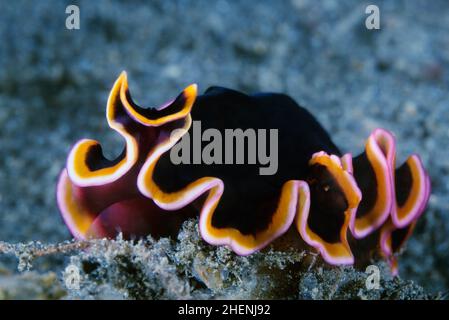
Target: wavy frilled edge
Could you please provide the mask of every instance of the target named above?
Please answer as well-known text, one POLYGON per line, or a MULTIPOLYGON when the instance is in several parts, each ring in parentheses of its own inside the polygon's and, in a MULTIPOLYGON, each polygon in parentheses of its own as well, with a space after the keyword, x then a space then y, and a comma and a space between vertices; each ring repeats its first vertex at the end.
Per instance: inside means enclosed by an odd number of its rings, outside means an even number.
POLYGON ((403 228, 410 224, 421 212, 423 207, 425 207, 428 201, 428 196, 430 193, 430 179, 423 165, 421 158, 416 154, 409 157, 398 169, 394 169, 394 161, 391 162, 391 166, 395 183, 393 188, 396 196, 391 215, 394 225, 398 228, 403 228))
MULTIPOLYGON (((430 179, 419 156, 415 154, 409 156, 405 162, 396 169, 396 142, 392 133, 383 129, 376 129, 370 137, 377 145, 381 153, 378 153, 378 157, 383 158, 386 162, 387 167, 383 166, 382 172, 388 177, 390 194, 384 192, 378 200, 385 203, 392 204, 389 206, 385 206, 389 213, 386 217, 390 217, 396 228, 402 228, 408 226, 425 209, 430 193, 430 179)), ((356 171, 352 174, 356 175, 356 171)))
POLYGON ((348 154, 343 156, 342 160, 354 176, 364 195, 359 209, 350 225, 351 233, 358 239, 365 237, 380 227, 391 217, 396 227, 401 228, 409 224, 427 201, 426 197, 427 191, 426 182, 429 178, 420 158, 418 155, 412 155, 398 168, 396 168, 396 142, 392 133, 383 129, 375 129, 367 140, 365 152, 355 158, 348 154), (372 190, 364 189, 365 185, 376 186, 374 204, 368 213, 364 213, 363 217, 359 217, 359 211, 367 197, 372 190), (366 174, 367 169, 373 171, 371 175, 366 174))
POLYGON ((87 139, 80 140, 70 151, 66 166, 71 180, 78 186, 91 186, 100 185, 112 182, 118 179, 126 173, 135 163, 138 157, 138 149, 137 142, 132 133, 127 126, 127 119, 123 119, 123 111, 115 109, 119 100, 130 119, 138 121, 145 126, 154 127, 158 127, 164 124, 180 119, 184 118, 189 114, 197 94, 197 88, 196 84, 190 85, 176 98, 158 108, 141 108, 134 103, 129 92, 126 72, 123 72, 116 81, 109 96, 106 109, 107 124, 124 138, 126 143, 124 152, 114 160, 109 160, 105 158, 102 152, 101 146, 98 141, 87 139), (98 170, 93 170, 89 167, 88 162, 89 157, 94 157, 97 162, 102 162, 106 164, 104 167, 98 170), (157 116, 165 110, 168 110, 177 105, 181 105, 181 108, 172 114, 157 116))
POLYGON ((160 189, 153 179, 153 175, 156 164, 161 155, 168 151, 188 130, 180 130, 174 133, 163 143, 159 144, 149 156, 140 173, 138 179, 138 186, 140 191, 146 196, 152 199, 160 207, 166 210, 178 210, 188 205, 203 195, 208 194, 204 202, 200 211, 200 218, 199 222, 200 232, 203 239, 210 244, 215 245, 224 245, 229 247, 236 253, 243 256, 251 254, 264 247, 287 231, 293 221, 296 211, 296 204, 298 200, 298 192, 301 182, 292 180, 287 182, 283 185, 278 203, 278 207, 272 217, 269 227, 255 235, 245 235, 235 228, 215 228, 212 224, 212 217, 217 206, 225 189, 224 183, 221 179, 214 177, 203 177, 191 183, 184 188, 177 192, 167 193, 160 189))
MULTIPOLYGON (((403 247, 412 234, 419 218, 424 213, 430 197, 431 191, 431 186, 430 177, 425 173, 424 182, 424 197, 422 201, 418 203, 418 209, 416 210, 409 211, 407 218, 409 222, 404 226, 398 226, 394 221, 392 217, 383 225, 380 231, 379 243, 381 255, 385 257, 388 261, 393 275, 398 275, 398 261, 395 254, 400 252, 403 247)), ((421 163, 419 159, 413 156, 406 161, 421 163)))
MULTIPOLYGON (((104 157, 100 143, 94 140, 82 139, 71 149, 66 166, 60 175, 57 186, 57 202, 64 221, 75 238, 84 239, 93 222, 100 213, 97 208, 106 209, 109 201, 111 206, 118 200, 113 197, 120 196, 121 191, 111 196, 113 190, 117 191, 121 182, 127 180, 130 173, 137 164, 139 157, 144 156, 139 153, 139 139, 136 127, 136 122, 150 130, 154 128, 154 135, 156 135, 156 128, 167 126, 167 131, 171 131, 170 125, 178 121, 182 121, 181 127, 188 128, 191 122, 190 111, 197 96, 197 88, 195 84, 189 86, 176 98, 158 108, 143 108, 138 106, 133 102, 128 88, 127 76, 124 71, 115 82, 109 96, 106 109, 106 114, 108 125, 125 139, 125 149, 115 160, 110 160, 104 157)), ((154 139, 154 146, 147 146, 148 149, 156 148, 158 143, 163 143, 165 136, 170 134, 160 129, 154 139)))
POLYGON ((310 191, 308 183, 301 184, 301 193, 303 197, 299 202, 298 213, 296 219, 296 226, 298 231, 305 242, 319 251, 325 261, 333 265, 350 264, 354 264, 354 257, 348 242, 347 235, 349 224, 362 197, 361 193, 353 177, 336 155, 329 155, 324 152, 318 152, 312 156, 309 165, 319 164, 326 167, 329 171, 343 192, 347 203, 347 207, 345 211, 340 213, 344 216, 344 221, 340 229, 339 234, 340 241, 336 243, 330 243, 310 228, 309 221, 309 215, 318 213, 311 212, 310 207, 310 191))
MULTIPOLYGON (((430 197, 431 189, 430 179, 419 156, 415 154, 410 156, 402 165, 396 168, 396 142, 392 133, 383 129, 375 129, 367 140, 365 152, 356 158, 352 158, 352 154, 347 154, 342 157, 343 166, 352 173, 365 196, 370 190, 364 189, 365 185, 376 186, 376 194, 374 208, 382 208, 382 210, 373 210, 368 214, 363 216, 363 219, 367 219, 367 223, 362 223, 363 220, 358 218, 357 213, 353 216, 350 226, 351 233, 358 239, 363 238, 379 229, 379 242, 380 252, 389 262, 394 276, 398 271, 398 262, 394 254, 400 251, 412 233, 418 219, 424 212, 430 197), (366 170, 371 170, 375 174, 367 175, 366 170), (363 172, 358 174, 358 170, 363 172)), ((364 200, 362 199, 361 206, 364 200)))
POLYGON ((363 194, 363 198, 356 212, 350 221, 349 228, 353 236, 357 239, 364 238, 379 228, 389 217, 393 201, 394 190, 393 189, 393 181, 389 164, 390 159, 394 159, 395 151, 395 145, 393 136, 388 131, 381 129, 375 129, 367 140, 365 147, 365 151, 353 159, 351 154, 347 154, 342 157, 342 161, 354 177, 363 194))

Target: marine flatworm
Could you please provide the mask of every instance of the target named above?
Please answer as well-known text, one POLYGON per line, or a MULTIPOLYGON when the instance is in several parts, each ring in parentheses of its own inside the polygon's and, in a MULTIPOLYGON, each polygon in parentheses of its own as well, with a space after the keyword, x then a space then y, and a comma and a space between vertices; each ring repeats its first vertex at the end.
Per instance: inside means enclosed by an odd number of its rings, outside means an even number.
POLYGON ((108 101, 106 115, 109 126, 124 138, 125 144, 123 152, 113 161, 104 157, 99 142, 85 139, 78 142, 72 149, 58 183, 57 196, 59 207, 65 222, 74 236, 79 239, 107 237, 115 237, 120 231, 126 238, 175 236, 184 220, 199 215, 199 225, 202 238, 212 245, 226 245, 239 255, 247 255, 263 248, 292 228, 296 228, 298 238, 319 251, 325 261, 331 264, 354 264, 354 243, 369 236, 375 236, 381 254, 387 258, 396 273, 397 265, 395 256, 412 232, 417 220, 424 210, 430 196, 430 181, 418 156, 413 154, 400 168, 395 167, 396 152, 394 136, 386 130, 377 129, 368 138, 364 152, 356 157, 342 153, 316 119, 287 95, 270 93, 250 95, 220 87, 212 87, 198 97, 196 85, 187 86, 178 97, 159 107, 144 109, 133 102, 128 86, 126 74, 122 73, 112 88, 108 101), (201 122, 203 130, 212 129, 224 134, 227 128, 277 130, 277 173, 262 176, 256 164, 227 165, 222 163, 198 164, 172 163, 169 151, 193 130, 192 119, 201 122))

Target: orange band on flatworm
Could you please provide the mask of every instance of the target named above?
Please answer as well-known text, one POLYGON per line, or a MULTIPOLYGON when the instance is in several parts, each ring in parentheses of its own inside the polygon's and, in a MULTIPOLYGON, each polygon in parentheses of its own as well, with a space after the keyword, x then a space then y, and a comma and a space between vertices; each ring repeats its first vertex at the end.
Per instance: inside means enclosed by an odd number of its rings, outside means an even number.
POLYGON ((109 126, 121 135, 125 139, 126 143, 124 154, 114 161, 110 161, 103 156, 99 142, 94 140, 86 139, 81 140, 74 146, 69 155, 67 162, 67 167, 69 176, 77 185, 84 186, 88 186, 99 185, 117 180, 131 168, 137 160, 138 154, 137 143, 132 135, 127 131, 125 126, 116 119, 117 108, 123 107, 120 100, 120 89, 124 78, 119 77, 114 84, 109 96, 107 104, 107 118, 109 126), (110 165, 97 170, 92 169, 88 162, 89 154, 94 151, 95 161, 109 163, 110 165))
POLYGON ((94 140, 82 140, 75 145, 69 156, 67 164, 69 175, 76 184, 82 186, 93 186, 111 182, 116 180, 125 174, 136 162, 139 156, 139 152, 143 152, 138 147, 134 131, 139 124, 148 127, 156 127, 182 119, 188 115, 195 100, 197 91, 196 85, 191 85, 184 90, 172 103, 176 103, 178 111, 172 114, 167 114, 167 110, 171 107, 170 103, 165 106, 156 110, 151 110, 151 113, 154 118, 147 118, 138 112, 138 110, 147 110, 139 107, 129 101, 127 77, 124 71, 116 81, 112 89, 108 100, 106 113, 109 126, 117 132, 125 139, 126 143, 125 149, 121 156, 112 161, 105 158, 102 153, 100 144, 94 140), (104 164, 95 168, 89 162, 89 158, 93 158, 93 162, 104 164), (139 123, 135 122, 135 116, 139 119, 139 123))
POLYGON ((202 221, 200 225, 203 237, 213 243, 226 244, 230 246, 241 255, 249 254, 259 249, 272 241, 286 231, 292 222, 296 211, 297 191, 296 181, 288 181, 282 186, 281 194, 276 211, 273 213, 271 222, 267 229, 254 235, 244 235, 238 230, 234 228, 217 228, 213 227, 212 222, 213 211, 217 205, 211 206, 209 210, 202 211, 202 221))
MULTIPOLYGON (((147 154, 175 130, 186 123, 191 123, 189 112, 196 97, 196 85, 189 86, 172 102, 160 108, 149 112, 153 117, 144 124, 137 121, 128 112, 129 104, 126 97, 121 98, 121 92, 128 88, 126 80, 126 74, 122 73, 114 84, 110 93, 107 104, 106 116, 109 126, 125 139, 126 145, 123 152, 114 161, 104 158, 100 143, 94 140, 84 139, 78 142, 72 149, 68 157, 66 169, 60 175, 57 192, 58 204, 63 217, 70 230, 75 237, 83 239, 88 235, 102 237, 106 235, 115 236, 115 230, 113 226, 102 231, 100 227, 108 225, 106 220, 111 218, 118 228, 123 227, 132 233, 134 231, 154 230, 133 225, 132 219, 127 221, 125 211, 132 207, 134 212, 134 220, 146 221, 146 212, 158 217, 161 210, 155 206, 151 199, 145 198, 139 192, 137 186, 137 176, 143 164, 147 154), (170 114, 171 110, 177 112, 170 114), (135 208, 141 209, 136 212, 135 208)), ((162 234, 171 228, 160 228, 162 234)), ((176 218, 167 220, 178 223, 176 218)), ((191 213, 186 210, 182 212, 191 213)))
POLYGON ((113 86, 107 105, 107 120, 109 125, 127 141, 124 150, 114 161, 106 159, 98 142, 94 140, 81 140, 72 150, 58 184, 58 203, 65 221, 72 232, 78 238, 110 236, 114 237, 121 229, 127 237, 153 235, 175 235, 184 220, 197 214, 196 207, 201 206, 199 227, 203 239, 212 244, 230 246, 237 254, 246 255, 262 248, 287 231, 296 216, 296 226, 304 241, 317 249, 329 264, 353 264, 354 258, 346 236, 349 228, 357 238, 362 238, 379 226, 391 211, 391 225, 382 228, 384 253, 396 265, 394 254, 411 233, 419 213, 425 208, 430 190, 430 183, 418 157, 413 156, 395 172, 394 141, 388 131, 377 129, 368 139, 365 153, 353 160, 349 154, 342 157, 343 165, 337 156, 327 154, 341 154, 326 132, 308 111, 296 104, 290 97, 279 94, 264 94, 248 95, 224 88, 211 88, 198 99, 195 110, 190 114, 197 92, 196 84, 189 86, 175 99, 156 109, 141 108, 132 101, 127 81, 126 73, 122 73, 113 86), (173 168, 167 153, 191 127, 192 117, 221 132, 236 123, 243 128, 253 128, 260 123, 263 128, 279 128, 281 134, 279 174, 260 178, 253 167, 236 170, 217 170, 212 166, 181 166, 173 168), (273 106, 282 107, 282 115, 273 115, 273 106), (362 190, 365 201, 360 205, 362 197, 356 179, 362 190), (303 142, 294 146, 291 141, 303 142))
MULTIPOLYGON (((245 235, 235 228, 217 228, 212 225, 212 217, 223 193, 225 187, 222 180, 218 178, 208 177, 201 178, 191 183, 181 190, 169 193, 163 191, 159 187, 153 180, 153 176, 156 164, 161 155, 170 149, 187 131, 190 126, 189 120, 183 129, 169 137, 154 150, 149 156, 139 176, 138 183, 140 191, 147 196, 152 199, 162 208, 169 210, 176 210, 189 204, 201 196, 207 193, 207 197, 202 206, 200 218, 200 229, 202 237, 209 243, 217 245, 228 245, 236 252, 241 255, 247 255, 261 248, 286 231, 291 224, 295 214, 297 192, 295 188, 297 187, 294 181, 289 181, 284 184, 282 188, 281 194, 276 211, 272 216, 272 221, 266 229, 254 235, 245 235)), ((190 119, 190 116, 185 119, 190 119)))
POLYGON ((408 205, 403 216, 402 225, 399 225, 395 219, 395 211, 393 211, 390 217, 382 227, 380 231, 379 242, 380 252, 389 262, 393 276, 398 274, 398 262, 395 254, 399 252, 413 232, 419 218, 425 210, 431 193, 431 185, 429 176, 426 173, 418 156, 412 155, 395 173, 396 184, 395 191, 395 203, 393 209, 397 211, 397 203, 404 205, 408 205))
POLYGON ((96 213, 89 210, 74 194, 76 188, 70 180, 67 173, 67 170, 64 170, 59 177, 57 199, 63 218, 66 224, 70 229, 75 238, 80 239, 85 239, 85 236, 95 218, 96 213))
POLYGON ((370 136, 367 141, 365 148, 365 152, 353 159, 352 163, 353 169, 353 174, 361 190, 363 197, 355 215, 350 224, 350 229, 353 235, 357 238, 363 238, 377 229, 386 221, 390 212, 393 201, 392 190, 392 179, 390 169, 388 163, 388 158, 394 154, 395 145, 394 140, 391 134, 385 130, 377 129, 370 136))
MULTIPOLYGON (((303 239, 310 245, 318 249, 323 257, 328 263, 335 264, 352 264, 354 260, 347 238, 347 232, 350 220, 361 199, 360 191, 357 186, 351 174, 343 169, 342 165, 338 157, 321 152, 314 155, 309 163, 311 167, 318 165, 324 167, 332 178, 332 185, 325 181, 318 182, 327 184, 323 186, 316 186, 313 175, 309 183, 313 189, 304 188, 303 195, 311 197, 310 202, 304 201, 299 201, 298 214, 296 220, 296 226, 303 239), (338 213, 342 222, 338 232, 334 237, 338 237, 338 241, 332 243, 324 239, 329 237, 319 234, 310 226, 310 219, 313 215, 320 214, 320 212, 313 212, 313 208, 309 203, 314 201, 313 191, 321 194, 320 201, 327 200, 324 206, 331 202, 338 203, 342 211, 338 213)), ((325 216, 313 218, 321 220, 324 223, 325 216)))
POLYGON ((411 223, 405 227, 400 229, 396 228, 390 218, 380 230, 379 242, 380 250, 381 255, 386 258, 389 263, 392 275, 398 275, 398 261, 396 255, 405 244, 412 234, 416 226, 416 220, 411 223))
POLYGON ((340 160, 337 156, 331 155, 330 156, 322 152, 314 154, 308 165, 319 164, 325 166, 333 174, 342 190, 343 190, 347 198, 349 208, 356 208, 361 200, 361 196, 360 191, 357 186, 351 174, 345 170, 344 170, 340 160))
POLYGON ((159 126, 165 123, 181 119, 187 116, 190 112, 197 94, 197 85, 193 84, 184 89, 183 93, 176 99, 162 108, 160 108, 156 111, 152 111, 155 109, 141 108, 135 104, 132 99, 129 91, 126 72, 123 72, 120 76, 123 80, 120 92, 120 97, 125 108, 129 115, 142 124, 148 126, 159 126), (165 108, 170 108, 171 104, 180 98, 183 103, 179 109, 172 113, 162 116, 157 113, 162 114, 165 108), (155 115, 154 119, 153 117, 144 115, 144 113, 150 112, 155 115))
POLYGON ((420 159, 415 155, 409 157, 401 167, 395 170, 395 177, 396 203, 395 210, 393 213, 393 221, 398 227, 406 225, 413 219, 419 209, 426 200, 426 174, 420 159))

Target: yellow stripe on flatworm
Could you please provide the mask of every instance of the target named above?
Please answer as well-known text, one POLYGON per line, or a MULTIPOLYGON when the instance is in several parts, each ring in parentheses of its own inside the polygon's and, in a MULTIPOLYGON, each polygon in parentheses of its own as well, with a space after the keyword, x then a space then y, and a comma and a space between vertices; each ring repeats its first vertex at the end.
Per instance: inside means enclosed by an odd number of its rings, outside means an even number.
MULTIPOLYGON (((212 224, 212 217, 220 199, 211 204, 209 210, 201 213, 207 216, 206 223, 206 230, 209 236, 218 239, 230 238, 234 242, 248 250, 256 249, 261 245, 272 239, 286 223, 291 202, 293 190, 293 181, 287 181, 282 188, 281 194, 277 208, 272 217, 272 221, 266 230, 255 235, 245 235, 235 228, 215 228, 212 224)), ((210 193, 203 205, 204 207, 215 196, 218 191, 218 187, 213 184, 218 178, 204 177, 190 184, 185 188, 177 192, 167 193, 163 192, 154 182, 151 178, 146 179, 145 187, 149 190, 154 200, 158 203, 163 203, 167 204, 176 202, 188 196, 193 189, 204 187, 209 185, 213 186, 209 189, 204 191, 210 193)), ((152 175, 156 161, 149 168, 148 173, 152 175)))
POLYGON ((159 118, 153 119, 148 118, 138 112, 131 104, 128 100, 127 94, 129 90, 128 85, 126 72, 122 72, 120 76, 122 85, 121 86, 120 95, 122 103, 129 114, 133 117, 139 122, 145 125, 150 126, 159 126, 165 123, 177 120, 186 117, 190 112, 197 95, 197 88, 196 84, 193 84, 184 89, 182 94, 184 95, 185 100, 184 105, 180 111, 159 118))
POLYGON ((410 190, 409 195, 405 203, 401 206, 397 206, 397 215, 400 220, 405 219, 407 216, 417 204, 418 199, 420 195, 424 194, 423 190, 425 183, 425 175, 421 173, 423 169, 420 162, 417 157, 409 157, 406 162, 410 169, 412 176, 412 189, 410 190))
POLYGON ((72 167, 79 179, 92 179, 110 176, 116 173, 122 166, 127 165, 128 170, 137 160, 138 152, 137 147, 137 143, 133 137, 126 131, 122 124, 115 120, 115 107, 119 101, 120 97, 120 89, 122 85, 123 78, 120 76, 114 84, 109 95, 106 110, 106 115, 109 126, 120 134, 126 141, 126 153, 122 160, 113 166, 92 171, 88 167, 86 163, 86 156, 91 147, 92 148, 100 144, 94 140, 86 139, 79 142, 71 152, 71 156, 68 157, 70 162, 68 165, 72 167))
POLYGON ((78 144, 72 152, 74 152, 72 165, 74 170, 79 178, 84 179, 109 176, 113 174, 128 161, 126 156, 118 163, 113 166, 99 169, 93 171, 89 169, 86 163, 87 155, 90 149, 100 144, 96 141, 92 140, 83 140, 78 144))
MULTIPOLYGON (((355 228, 358 230, 363 230, 372 227, 373 222, 379 215, 387 210, 389 205, 388 200, 391 196, 388 188, 389 182, 388 180, 389 174, 386 160, 384 160, 384 166, 382 166, 382 159, 377 158, 374 149, 374 145, 376 142, 373 137, 370 137, 366 144, 366 149, 365 149, 367 158, 375 174, 377 186, 377 193, 374 207, 360 218, 356 218, 355 223, 355 228)), ((387 142, 380 138, 377 142, 383 153, 386 154, 387 142)))
MULTIPOLYGON (((348 207, 344 214, 344 222, 340 230, 339 237, 340 235, 340 243, 329 243, 324 240, 309 228, 308 223, 306 224, 305 228, 308 235, 313 241, 321 243, 327 254, 334 259, 339 259, 344 258, 350 260, 354 259, 347 239, 347 232, 351 216, 351 211, 359 205, 361 198, 359 190, 353 188, 357 188, 351 175, 343 169, 342 165, 338 157, 332 155, 330 156, 324 153, 318 153, 313 156, 309 163, 309 165, 319 164, 325 166, 336 180, 345 195, 348 202, 348 207)), ((298 224, 301 219, 297 219, 298 224)))
MULTIPOLYGON (((347 232, 350 221, 350 215, 345 213, 345 218, 339 235, 342 242, 336 243, 331 243, 327 242, 309 228, 307 223, 305 227, 307 233, 309 237, 312 241, 319 242, 324 248, 328 255, 334 259, 339 259, 343 258, 348 259, 353 259, 353 255, 347 240, 347 232)), ((299 229, 299 226, 296 227, 299 229)))
POLYGON ((309 165, 319 164, 325 166, 329 170, 333 177, 337 180, 337 184, 341 187, 343 192, 345 195, 348 202, 348 209, 356 208, 360 202, 361 198, 359 190, 354 188, 357 188, 351 174, 344 170, 340 161, 337 157, 332 155, 330 156, 324 153, 313 156, 309 163, 309 165))
MULTIPOLYGON (((192 201, 201 194, 208 192, 209 194, 203 206, 210 205, 209 210, 201 213, 207 215, 206 224, 206 230, 209 236, 218 239, 230 238, 235 243, 249 250, 253 249, 266 242, 279 232, 280 228, 285 225, 293 192, 294 182, 290 181, 286 182, 283 186, 277 209, 273 215, 272 222, 266 230, 254 236, 250 235, 244 235, 235 228, 217 228, 213 227, 211 222, 213 213, 219 202, 221 195, 217 184, 218 178, 208 177, 204 177, 193 182, 183 189, 175 192, 167 193, 160 189, 153 179, 153 175, 158 158, 166 151, 158 152, 160 148, 167 149, 183 136, 181 134, 177 137, 171 137, 171 140, 160 144, 152 153, 148 158, 151 158, 149 165, 144 167, 145 172, 142 178, 144 193, 151 198, 158 204, 171 204, 180 202, 194 193, 196 197, 191 200, 192 201), (157 156, 152 155, 157 153, 161 153, 157 156)), ((186 132, 190 127, 192 118, 188 115, 186 123, 183 129, 186 132)))
POLYGON ((73 189, 73 185, 68 176, 66 171, 61 174, 58 188, 59 192, 64 192, 61 196, 62 202, 64 219, 70 220, 67 222, 70 228, 71 229, 75 229, 77 234, 81 235, 84 238, 87 232, 94 220, 94 214, 87 209, 80 200, 76 198, 73 189))
POLYGON ((277 209, 272 216, 272 221, 265 230, 254 235, 245 235, 235 228, 215 228, 212 224, 212 218, 216 205, 208 212, 203 214, 207 214, 207 219, 206 223, 207 227, 207 231, 209 235, 215 238, 230 238, 240 246, 245 248, 248 250, 254 250, 258 248, 269 241, 274 239, 274 237, 279 235, 279 231, 284 228, 287 222, 292 201, 294 189, 294 181, 287 181, 282 187, 277 209))

